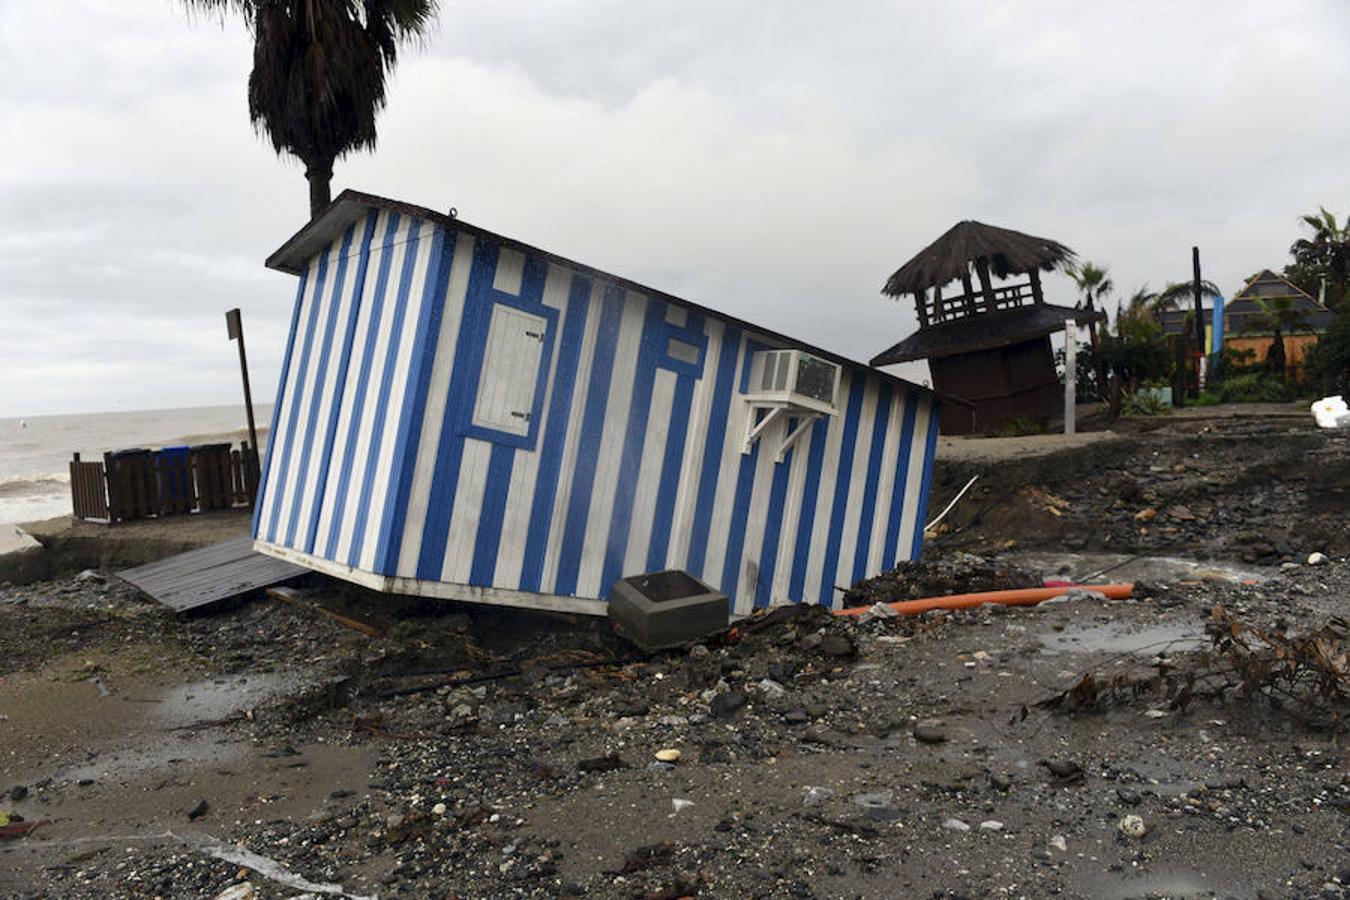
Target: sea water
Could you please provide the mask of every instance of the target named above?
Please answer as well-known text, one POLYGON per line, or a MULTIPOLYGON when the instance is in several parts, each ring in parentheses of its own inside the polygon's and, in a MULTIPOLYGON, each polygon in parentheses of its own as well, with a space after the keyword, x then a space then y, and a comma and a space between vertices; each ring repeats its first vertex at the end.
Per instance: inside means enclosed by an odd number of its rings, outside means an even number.
MULTIPOLYGON (((0 524, 34 521, 72 513, 68 466, 74 452, 80 452, 84 461, 101 460, 105 451, 228 442, 236 445, 247 438, 247 421, 242 405, 0 419, 0 524)), ((266 429, 271 413, 271 404, 256 404, 255 411, 261 444, 266 445, 266 429)))

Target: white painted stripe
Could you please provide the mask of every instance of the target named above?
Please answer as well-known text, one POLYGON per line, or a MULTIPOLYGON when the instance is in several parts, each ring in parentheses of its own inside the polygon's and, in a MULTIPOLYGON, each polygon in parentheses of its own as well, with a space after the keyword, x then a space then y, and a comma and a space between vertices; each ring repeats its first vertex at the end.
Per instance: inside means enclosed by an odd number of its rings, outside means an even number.
POLYGON ((744 540, 736 590, 736 612, 746 614, 752 611, 762 573, 761 557, 774 475, 780 464, 775 462, 776 450, 786 435, 786 417, 782 415, 761 435, 755 459, 750 503, 744 529, 744 540))
POLYGON ((922 528, 922 523, 916 523, 921 489, 928 430, 933 408, 931 397, 925 397, 920 405, 915 424, 911 455, 909 461, 907 486, 904 501, 904 512, 900 532, 898 560, 907 560, 912 558, 911 550, 916 528, 922 528))
POLYGON ((574 478, 579 445, 582 434, 581 423, 589 390, 590 372, 594 358, 597 333, 603 307, 604 283, 597 281, 592 284, 577 371, 574 392, 569 415, 569 428, 564 442, 562 459, 552 513, 552 522, 540 584, 544 588, 556 585, 560 551, 571 490, 574 478))
POLYGON ((790 576, 795 556, 796 538, 805 493, 809 451, 816 429, 821 422, 814 419, 797 441, 792 452, 792 469, 789 476, 773 582, 771 589, 771 600, 775 603, 786 601, 799 602, 801 597, 789 597, 790 576))
POLYGON ((704 450, 709 437, 708 424, 711 414, 716 372, 720 356, 723 324, 716 320, 705 320, 705 331, 708 341, 702 376, 695 384, 692 398, 688 433, 681 465, 681 476, 677 493, 668 560, 668 566, 672 568, 685 568, 687 564, 693 518, 704 450))
POLYGON ((442 581, 468 583, 472 567, 473 555, 479 523, 492 444, 481 440, 466 439, 461 461, 454 506, 442 570, 442 581))
POLYGON ((621 576, 640 574, 647 571, 647 559, 658 491, 660 486, 677 376, 673 371, 661 369, 655 373, 650 411, 639 469, 627 546, 621 576))
MULTIPOLYGON (((841 374, 841 383, 839 388, 840 412, 831 419, 822 463, 814 524, 812 530, 809 561, 803 588, 806 600, 831 605, 834 596, 823 596, 821 589, 836 484, 838 475, 844 427, 845 408, 855 374, 845 369, 841 374)), ((831 573, 832 585, 835 573, 831 573)))
POLYGON ((749 362, 748 355, 744 352, 747 336, 743 335, 738 347, 740 356, 732 384, 733 395, 728 412, 726 437, 713 504, 713 513, 710 521, 705 570, 702 580, 716 588, 721 587, 738 471, 743 457, 741 450, 750 408, 740 397, 741 372, 749 362))
POLYGON ((387 407, 382 440, 371 495, 366 537, 362 548, 361 567, 371 570, 382 538, 389 525, 384 519, 389 482, 400 431, 404 398, 415 387, 409 383, 414 345, 423 304, 431 301, 422 291, 434 243, 434 227, 429 225, 421 230, 412 273, 395 364, 387 396, 387 407))
POLYGON ((626 291, 596 473, 583 547, 577 587, 577 596, 599 597, 609 592, 607 587, 600 584, 621 460, 633 390, 647 301, 644 296, 626 291))
POLYGON ((475 240, 473 235, 463 231, 455 233, 455 243, 446 298, 418 446, 407 516, 397 571, 399 576, 410 577, 416 573, 428 509, 431 505, 449 502, 452 498, 430 496, 437 455, 443 429, 455 352, 463 318, 468 282, 472 265, 475 240))
POLYGON ((881 462, 873 520, 864 574, 869 577, 880 573, 886 539, 886 532, 895 480, 897 454, 900 442, 905 396, 903 391, 893 390, 889 413, 886 418, 887 430, 881 462))
POLYGON ((865 389, 855 449, 854 462, 849 488, 847 505, 843 522, 839 562, 835 575, 835 585, 847 587, 852 585, 852 570, 857 547, 858 525, 865 486, 867 466, 877 409, 878 386, 874 379, 868 379, 865 389))
POLYGON ((494 289, 513 296, 519 296, 523 281, 525 256, 521 251, 504 247, 500 247, 498 253, 493 285, 494 289))

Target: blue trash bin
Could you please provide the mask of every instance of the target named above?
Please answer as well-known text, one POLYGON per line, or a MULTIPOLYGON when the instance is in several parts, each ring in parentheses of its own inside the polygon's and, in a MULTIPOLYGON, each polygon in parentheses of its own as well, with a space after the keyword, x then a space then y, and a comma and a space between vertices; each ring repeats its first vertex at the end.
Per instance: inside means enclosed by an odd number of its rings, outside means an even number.
POLYGON ((160 493, 161 511, 167 513, 185 513, 191 511, 194 504, 190 458, 190 448, 186 446, 164 447, 156 451, 156 456, 160 493))

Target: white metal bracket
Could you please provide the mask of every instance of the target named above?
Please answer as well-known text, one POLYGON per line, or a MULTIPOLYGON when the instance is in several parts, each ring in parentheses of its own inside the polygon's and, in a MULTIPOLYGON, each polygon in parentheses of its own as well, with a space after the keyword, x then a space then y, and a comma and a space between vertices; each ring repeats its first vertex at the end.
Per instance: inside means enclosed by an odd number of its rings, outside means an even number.
POLYGON ((822 413, 794 408, 782 403, 751 402, 746 421, 746 428, 741 453, 746 456, 752 451, 755 441, 759 439, 773 422, 786 414, 799 419, 795 427, 785 435, 775 450, 774 462, 779 463, 784 461, 787 451, 793 447, 809 429, 814 420, 823 416, 822 413), (756 423, 755 412, 760 409, 767 410, 767 414, 756 423))

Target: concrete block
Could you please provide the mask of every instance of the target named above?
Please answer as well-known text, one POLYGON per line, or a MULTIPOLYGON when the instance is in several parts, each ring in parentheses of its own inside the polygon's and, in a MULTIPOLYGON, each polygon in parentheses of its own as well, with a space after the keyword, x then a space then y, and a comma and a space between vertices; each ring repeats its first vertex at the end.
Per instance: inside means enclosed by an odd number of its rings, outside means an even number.
POLYGON ((609 616, 623 634, 645 650, 671 646, 702 637, 725 628, 729 617, 729 603, 726 595, 713 589, 681 570, 669 570, 623 578, 614 584, 608 603, 609 616))
POLYGON ((49 571, 49 562, 42 544, 15 525, 0 525, 0 583, 26 584, 48 577, 49 571))

